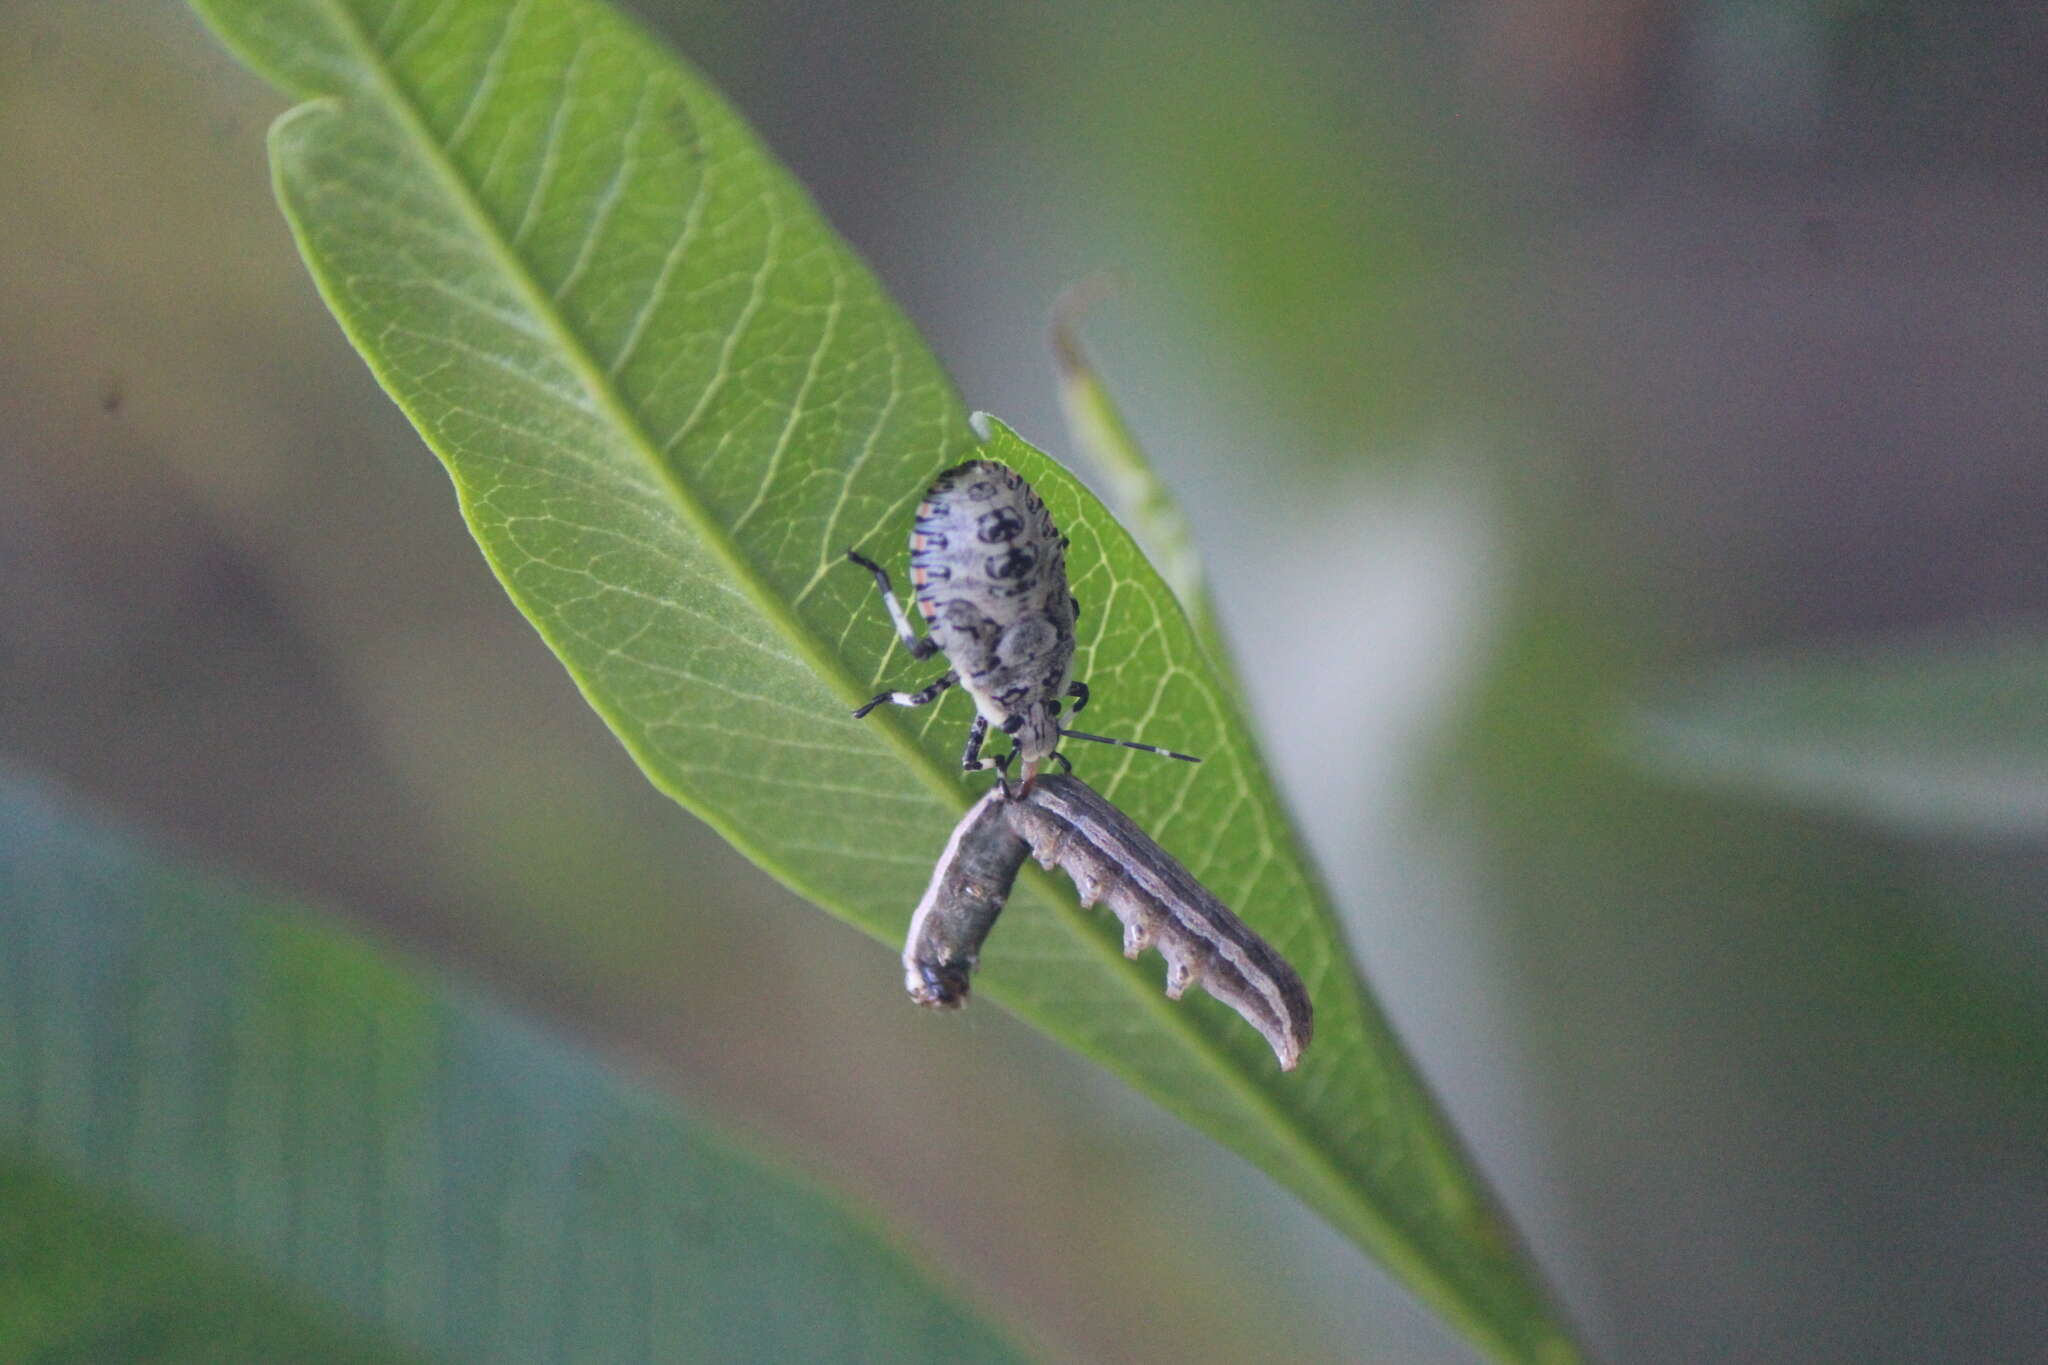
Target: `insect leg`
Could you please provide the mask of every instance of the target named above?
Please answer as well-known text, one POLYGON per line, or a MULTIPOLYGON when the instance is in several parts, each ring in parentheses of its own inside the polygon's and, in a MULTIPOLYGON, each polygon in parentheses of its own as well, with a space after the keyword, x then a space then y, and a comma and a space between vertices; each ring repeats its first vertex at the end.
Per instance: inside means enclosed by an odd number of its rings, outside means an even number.
POLYGON ((885 702, 901 706, 921 706, 931 702, 958 681, 957 672, 949 671, 915 693, 895 691, 881 693, 854 711, 852 716, 856 719, 863 718, 874 709, 885 702))
POLYGON ((1089 687, 1084 683, 1077 681, 1070 682, 1065 695, 1074 699, 1073 714, 1079 714, 1088 703, 1090 695, 1089 687))
POLYGON ((987 732, 987 719, 978 713, 971 724, 962 759, 962 771, 976 771, 989 766, 989 762, 981 757, 981 748, 987 732))
POLYGON ((870 571, 874 576, 882 594, 885 605, 904 645, 914 659, 925 659, 938 650, 937 642, 928 636, 921 637, 916 634, 900 602, 895 598, 891 581, 887 571, 874 561, 850 549, 847 553, 850 561, 870 571))
POLYGON ((999 773, 999 785, 1005 795, 1009 795, 1008 766, 1018 757, 1015 748, 1006 754, 985 756, 980 752, 987 733, 987 719, 978 714, 972 723, 962 760, 963 772, 994 768, 999 773))

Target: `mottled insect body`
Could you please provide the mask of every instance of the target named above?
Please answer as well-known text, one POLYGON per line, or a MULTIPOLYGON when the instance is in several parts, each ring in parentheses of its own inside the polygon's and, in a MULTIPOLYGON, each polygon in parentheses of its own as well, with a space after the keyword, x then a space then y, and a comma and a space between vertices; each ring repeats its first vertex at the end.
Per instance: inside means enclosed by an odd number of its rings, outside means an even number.
POLYGON ((1039 497, 1019 475, 999 462, 970 461, 940 474, 917 509, 910 538, 911 579, 916 605, 934 640, 953 665, 960 685, 974 699, 980 720, 1009 732, 1028 776, 1057 749, 1060 737, 1058 714, 1070 688, 1078 604, 1069 591, 1065 566, 1066 541, 1039 497))
POLYGON ((859 718, 885 702, 910 706, 927 704, 956 684, 971 695, 977 711, 962 758, 966 771, 995 767, 1006 773, 1011 760, 1020 760, 1027 789, 1047 760, 1066 761, 1057 751, 1063 736, 1112 743, 1195 762, 1191 757, 1146 745, 1065 729, 1059 719, 1065 699, 1073 698, 1076 713, 1088 702, 1088 688, 1071 678, 1079 605, 1068 588, 1065 559, 1068 543, 1040 498, 1017 472, 993 460, 972 460, 947 470, 934 481, 917 508, 910 540, 913 600, 930 633, 917 636, 882 566, 850 549, 847 557, 874 574, 899 635, 916 660, 942 650, 953 667, 918 692, 883 692, 854 712, 859 718), (981 748, 992 723, 1013 740, 1010 754, 983 758, 981 748))
POLYGON ((1122 923, 1127 958, 1156 947, 1167 962, 1166 995, 1176 1000, 1194 983, 1233 1008, 1266 1038, 1283 1070, 1293 1070, 1312 1036, 1312 1006, 1302 982, 1291 966, 1181 865, 1098 792, 1072 776, 1045 775, 1028 790, 1011 796, 993 789, 957 825, 913 918, 903 956, 908 991, 921 1004, 951 1008, 965 1002, 981 945, 993 927, 1026 855, 1070 875, 1084 907, 1104 902, 1122 923))

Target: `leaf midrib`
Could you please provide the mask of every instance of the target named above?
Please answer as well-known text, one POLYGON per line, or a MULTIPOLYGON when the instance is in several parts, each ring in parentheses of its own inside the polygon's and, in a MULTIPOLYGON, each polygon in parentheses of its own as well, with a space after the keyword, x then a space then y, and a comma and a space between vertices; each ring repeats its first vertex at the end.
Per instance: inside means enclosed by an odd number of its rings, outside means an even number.
MULTIPOLYGON (((748 600, 846 700, 866 699, 840 658, 828 652, 772 589, 660 453, 650 434, 506 238, 504 230, 479 199, 351 9, 340 0, 314 0, 326 12, 401 123, 527 308, 541 321, 587 394, 652 472, 686 524, 735 579, 748 600)), ((1490 1319, 1476 1316, 1424 1248, 1368 1201, 1295 1114, 1242 1071, 1186 1010, 1178 1010, 1148 986, 1103 935, 1092 932, 1077 903, 1060 893, 1051 875, 1033 866, 1026 875, 1072 934, 1093 948, 1149 1014, 1181 1042, 1254 1113, 1264 1114, 1302 1168, 1315 1174, 1359 1228, 1377 1234, 1370 1239, 1383 1258, 1396 1246, 1405 1251, 1403 1273, 1417 1289, 1433 1282, 1437 1307, 1514 1355, 1520 1354, 1490 1319)), ((744 834, 675 790, 562 650, 557 649, 589 704, 606 718, 655 786, 690 809, 763 867, 773 864, 744 834)), ((960 788, 890 719, 882 724, 887 740, 932 791, 964 809, 960 788)), ((523 594, 493 565, 508 594, 523 601, 523 594)), ((550 634, 537 613, 526 613, 544 635, 550 634)), ((1001 1002, 1008 993, 993 984, 988 993, 1001 1002)))

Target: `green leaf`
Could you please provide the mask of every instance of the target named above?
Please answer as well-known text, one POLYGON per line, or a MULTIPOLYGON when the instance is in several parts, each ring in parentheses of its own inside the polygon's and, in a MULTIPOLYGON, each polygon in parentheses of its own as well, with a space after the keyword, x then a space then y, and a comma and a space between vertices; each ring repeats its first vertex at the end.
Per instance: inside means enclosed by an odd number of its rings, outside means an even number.
POLYGON ((488 1005, 434 989, 352 936, 161 865, 1 775, 0 779, 0 1158, 0 1360, 581 1360, 1016 1360, 1015 1352, 867 1225, 812 1190, 743 1158, 570 1048, 488 1005))
POLYGON ((9 1362, 181 1362, 318 1361, 327 1365, 425 1365, 425 1357, 347 1326, 213 1246, 83 1181, 68 1180, 45 1163, 0 1147, 0 1353, 9 1362))
MULTIPOLYGON (((962 405, 921 341, 796 186, 701 78, 601 5, 575 0, 427 5, 395 0, 194 0, 248 63, 307 100, 271 133, 277 191, 321 291, 372 368, 449 468, 468 522, 503 583, 652 780, 800 894, 885 942, 896 942, 948 831, 974 794, 958 771, 966 699, 852 721, 849 707, 887 685, 922 679, 895 644, 870 579, 844 561, 851 545, 900 565, 911 510, 934 474, 976 448, 962 405)), ((984 450, 1031 479, 1074 542, 1069 562, 1083 607, 1078 673, 1095 689, 1092 724, 1208 757, 1200 768, 1105 749, 1082 770, 1296 963, 1316 1002, 1318 1035, 1298 1073, 1281 1075, 1258 1037, 1214 1001, 1165 1002, 1158 963, 1126 964, 1111 925, 1034 871, 986 954, 982 990, 1258 1163, 1391 1266, 1473 1341, 1504 1360, 1576 1358, 1498 1214, 1360 983, 1235 705, 1166 587, 1099 503, 1035 449, 1000 428, 984 450)))
POLYGON ((1819 807, 1839 809, 1904 828, 1997 837, 2027 837, 2048 827, 2048 637, 2013 633, 1759 659, 1723 667, 1679 689, 1637 716, 1629 747, 1641 760, 1663 774, 1700 784, 1752 790, 1819 807))

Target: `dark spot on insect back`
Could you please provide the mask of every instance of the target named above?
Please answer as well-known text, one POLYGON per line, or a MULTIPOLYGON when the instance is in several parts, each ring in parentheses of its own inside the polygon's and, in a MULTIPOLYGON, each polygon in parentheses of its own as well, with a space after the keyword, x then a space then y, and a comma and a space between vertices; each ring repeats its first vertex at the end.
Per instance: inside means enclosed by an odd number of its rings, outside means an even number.
POLYGON ((1006 543, 1013 540, 1025 530, 1024 520, 1015 510, 1003 507, 981 515, 977 523, 977 535, 980 541, 986 544, 1006 543))
POLYGON ((1037 555, 1029 549, 1022 547, 1013 547, 1002 554, 989 557, 984 566, 984 571, 989 578, 997 580, 1017 580, 1029 574, 1037 566, 1037 555))
POLYGON ((992 481, 980 480, 969 486, 967 496, 972 500, 985 502, 994 500, 998 495, 998 488, 992 481))
POLYGON ((977 640, 993 636, 997 630, 996 623, 984 615, 980 610, 967 600, 956 598, 946 603, 940 613, 947 627, 964 635, 977 640))

